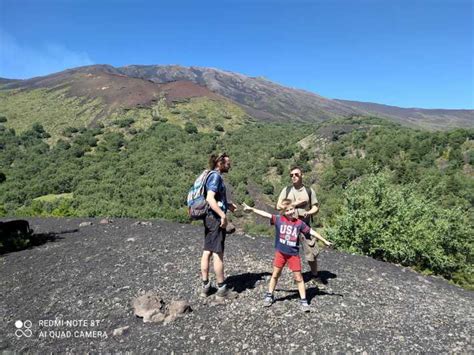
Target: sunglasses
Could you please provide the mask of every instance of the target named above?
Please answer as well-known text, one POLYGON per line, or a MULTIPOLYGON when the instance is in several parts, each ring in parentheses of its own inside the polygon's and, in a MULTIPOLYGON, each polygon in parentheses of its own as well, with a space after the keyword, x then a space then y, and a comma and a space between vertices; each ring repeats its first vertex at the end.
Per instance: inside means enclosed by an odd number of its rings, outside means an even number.
POLYGON ((298 177, 300 177, 300 174, 298 173, 293 173, 295 174, 290 173, 290 177, 295 177, 293 176, 298 177))

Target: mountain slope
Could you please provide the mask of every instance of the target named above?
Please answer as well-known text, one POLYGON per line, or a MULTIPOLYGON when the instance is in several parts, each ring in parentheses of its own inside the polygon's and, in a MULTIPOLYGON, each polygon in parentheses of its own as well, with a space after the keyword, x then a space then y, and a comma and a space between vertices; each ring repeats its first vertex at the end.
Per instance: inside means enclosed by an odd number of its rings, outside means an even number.
POLYGON ((430 110, 413 108, 409 109, 383 105, 344 100, 330 99, 302 90, 285 87, 262 78, 254 78, 239 74, 212 68, 152 65, 148 66, 132 65, 116 69, 126 75, 148 79, 159 83, 177 80, 189 80, 202 85, 242 105, 251 116, 266 120, 286 121, 290 120, 310 122, 325 120, 337 116, 360 115, 372 115, 389 118, 400 123, 422 128, 444 129, 458 127, 474 127, 474 110, 430 110))
POLYGON ((474 123, 474 110, 437 109, 403 108, 392 106, 373 103, 344 100, 335 100, 341 103, 351 106, 367 113, 367 114, 390 118, 402 123, 425 128, 446 129, 461 127, 473 127, 474 123))
POLYGON ((210 68, 174 66, 134 66, 116 68, 122 73, 131 76, 151 80, 155 82, 162 83, 177 80, 188 80, 207 87, 212 91, 220 94, 242 105, 250 115, 260 119, 272 121, 300 121, 311 122, 324 120, 343 115, 355 114, 360 111, 348 106, 306 91, 284 87, 263 78, 252 78, 241 74, 210 68))
POLYGON ((134 119, 138 128, 149 127, 153 119, 160 117, 181 125, 188 121, 194 121, 199 126, 221 124, 224 128, 228 128, 248 118, 241 108, 222 96, 212 92, 207 88, 189 81, 177 81, 160 84, 122 74, 112 67, 104 65, 77 68, 46 76, 8 83, 0 92, 0 115, 7 117, 9 127, 22 131, 30 127, 33 122, 40 122, 55 138, 63 130, 69 127, 90 126, 100 124, 110 125, 115 121, 121 119, 134 119), (201 117, 214 117, 213 122, 201 119, 201 117))
POLYGON ((248 115, 260 120, 279 122, 321 122, 335 117, 359 115, 373 115, 387 118, 409 126, 432 129, 446 129, 460 127, 474 127, 474 110, 429 110, 412 108, 408 109, 384 105, 344 100, 329 99, 306 91, 283 86, 262 78, 253 78, 240 74, 216 69, 199 67, 186 67, 174 65, 133 65, 115 68, 109 65, 95 65, 72 69, 46 76, 26 80, 2 82, 0 96, 2 107, 7 97, 20 94, 26 91, 45 89, 52 90, 67 89, 67 97, 73 96, 86 101, 99 100, 101 104, 96 107, 92 121, 102 118, 119 109, 139 106, 150 107, 162 96, 178 101, 192 97, 207 97, 238 105, 246 111, 248 115))

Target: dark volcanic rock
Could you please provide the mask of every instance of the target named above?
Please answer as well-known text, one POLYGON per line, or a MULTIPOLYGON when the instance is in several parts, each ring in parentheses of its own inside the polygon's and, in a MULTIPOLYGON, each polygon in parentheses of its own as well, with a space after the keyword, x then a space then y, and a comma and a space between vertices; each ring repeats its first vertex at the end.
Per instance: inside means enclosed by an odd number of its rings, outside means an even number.
POLYGON ((112 224, 100 225, 97 220, 86 228, 76 228, 84 219, 29 219, 35 233, 53 233, 58 237, 37 247, 3 255, 0 260, 1 289, 0 300, 0 349, 8 351, 55 352, 109 352, 132 351, 139 353, 152 351, 173 352, 288 352, 292 351, 339 352, 472 352, 471 337, 473 330, 473 293, 451 285, 441 279, 419 275, 409 269, 363 257, 327 250, 321 256, 322 279, 328 282, 324 291, 308 282, 307 290, 313 311, 307 315, 300 312, 296 287, 288 270, 284 271, 277 288, 275 304, 267 309, 262 307, 262 299, 272 267, 273 241, 269 238, 251 238, 237 234, 228 237, 226 248, 226 271, 228 282, 239 295, 238 299, 215 302, 215 293, 205 300, 198 297, 202 228, 155 220, 152 226, 131 226, 136 220, 118 219, 112 224), (181 314, 174 322, 145 323, 134 315, 130 300, 150 290, 165 300, 183 300, 192 307, 193 312, 181 314), (128 326, 124 332, 117 330, 128 326))

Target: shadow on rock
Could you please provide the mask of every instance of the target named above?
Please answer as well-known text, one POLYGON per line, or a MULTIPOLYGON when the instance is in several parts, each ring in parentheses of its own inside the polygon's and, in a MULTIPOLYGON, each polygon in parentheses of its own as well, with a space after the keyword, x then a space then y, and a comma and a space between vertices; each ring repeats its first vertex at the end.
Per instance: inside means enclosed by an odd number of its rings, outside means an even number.
MULTIPOLYGON (((331 296, 344 297, 342 294, 331 292, 327 290, 323 290, 319 289, 316 285, 316 287, 310 287, 306 289, 306 297, 309 303, 311 303, 311 300, 316 297, 327 296, 331 296)), ((292 293, 283 297, 279 297, 274 300, 277 301, 283 301, 287 300, 298 299, 300 298, 299 294, 298 289, 290 289, 292 290, 284 289, 277 289, 274 291, 280 291, 290 293, 292 293)))
MULTIPOLYGON (((318 286, 315 286, 306 288, 306 298, 310 304, 313 298, 317 296, 319 297, 324 296, 331 296, 344 297, 344 295, 330 291, 330 290, 318 288, 318 286)), ((298 289, 287 290, 285 289, 278 289, 278 288, 274 291, 279 291, 292 293, 283 297, 276 298, 275 301, 283 301, 288 300, 299 299, 300 297, 298 289)))
POLYGON ((313 298, 317 296, 330 296, 345 297, 341 294, 332 292, 328 290, 321 290, 317 287, 311 287, 306 290, 306 294, 308 302, 310 303, 313 298))
POLYGON ((78 231, 78 229, 63 231, 56 233, 51 232, 49 233, 34 233, 33 229, 30 228, 28 221, 24 220, 11 220, 13 221, 0 222, 0 254, 18 251, 42 245, 49 242, 54 242, 59 239, 64 239, 59 235, 69 233, 73 233, 78 231))
MULTIPOLYGON (((337 274, 335 274, 329 271, 325 270, 317 272, 317 278, 325 285, 327 285, 329 279, 333 279, 337 278, 337 274)), ((303 278, 305 283, 307 283, 313 279, 312 275, 310 271, 303 273, 303 278)))
POLYGON ((226 284, 231 288, 232 288, 234 292, 240 293, 248 289, 252 289, 256 287, 257 283, 264 280, 265 276, 269 276, 272 274, 267 272, 261 273, 246 273, 238 275, 229 276, 226 280, 226 284))

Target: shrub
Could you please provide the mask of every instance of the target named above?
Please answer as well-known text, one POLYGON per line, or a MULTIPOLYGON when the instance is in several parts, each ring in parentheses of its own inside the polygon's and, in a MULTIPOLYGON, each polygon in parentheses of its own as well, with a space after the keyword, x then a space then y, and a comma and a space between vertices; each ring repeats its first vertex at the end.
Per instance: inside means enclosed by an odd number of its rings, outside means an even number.
POLYGON ((416 192, 412 185, 400 186, 391 184, 389 174, 385 172, 369 176, 356 183, 352 183, 345 193, 345 203, 332 228, 327 229, 328 238, 347 251, 365 254, 378 259, 433 272, 449 279, 456 273, 463 270, 472 263, 474 254, 473 229, 465 212, 455 208, 445 209, 416 192))
POLYGON ((267 182, 266 184, 265 182, 262 188, 263 193, 268 195, 272 195, 274 192, 274 186, 270 183, 267 182))
MULTIPOLYGON (((0 237, 1 235, 0 244, 0 254, 12 251, 20 250, 26 248, 30 244, 32 235, 31 231, 27 231, 26 229, 19 225, 18 228, 14 227, 7 227, 6 226, 8 222, 4 223, 0 222, 0 237)), ((15 222, 9 222, 10 226, 15 222)), ((22 221, 17 221, 18 222, 22 221)))
POLYGON ((136 121, 132 118, 124 118, 122 119, 117 120, 113 123, 115 124, 121 128, 131 127, 130 126, 136 121))
POLYGON ((293 155, 294 153, 292 149, 290 148, 284 148, 280 150, 275 154, 275 158, 278 159, 290 159, 293 155))
POLYGON ((71 137, 73 134, 78 132, 78 129, 75 127, 67 127, 63 130, 62 135, 66 137, 71 137))
POLYGON ((190 122, 186 122, 184 128, 187 133, 192 134, 196 134, 198 133, 198 129, 197 128, 194 124, 190 122))

